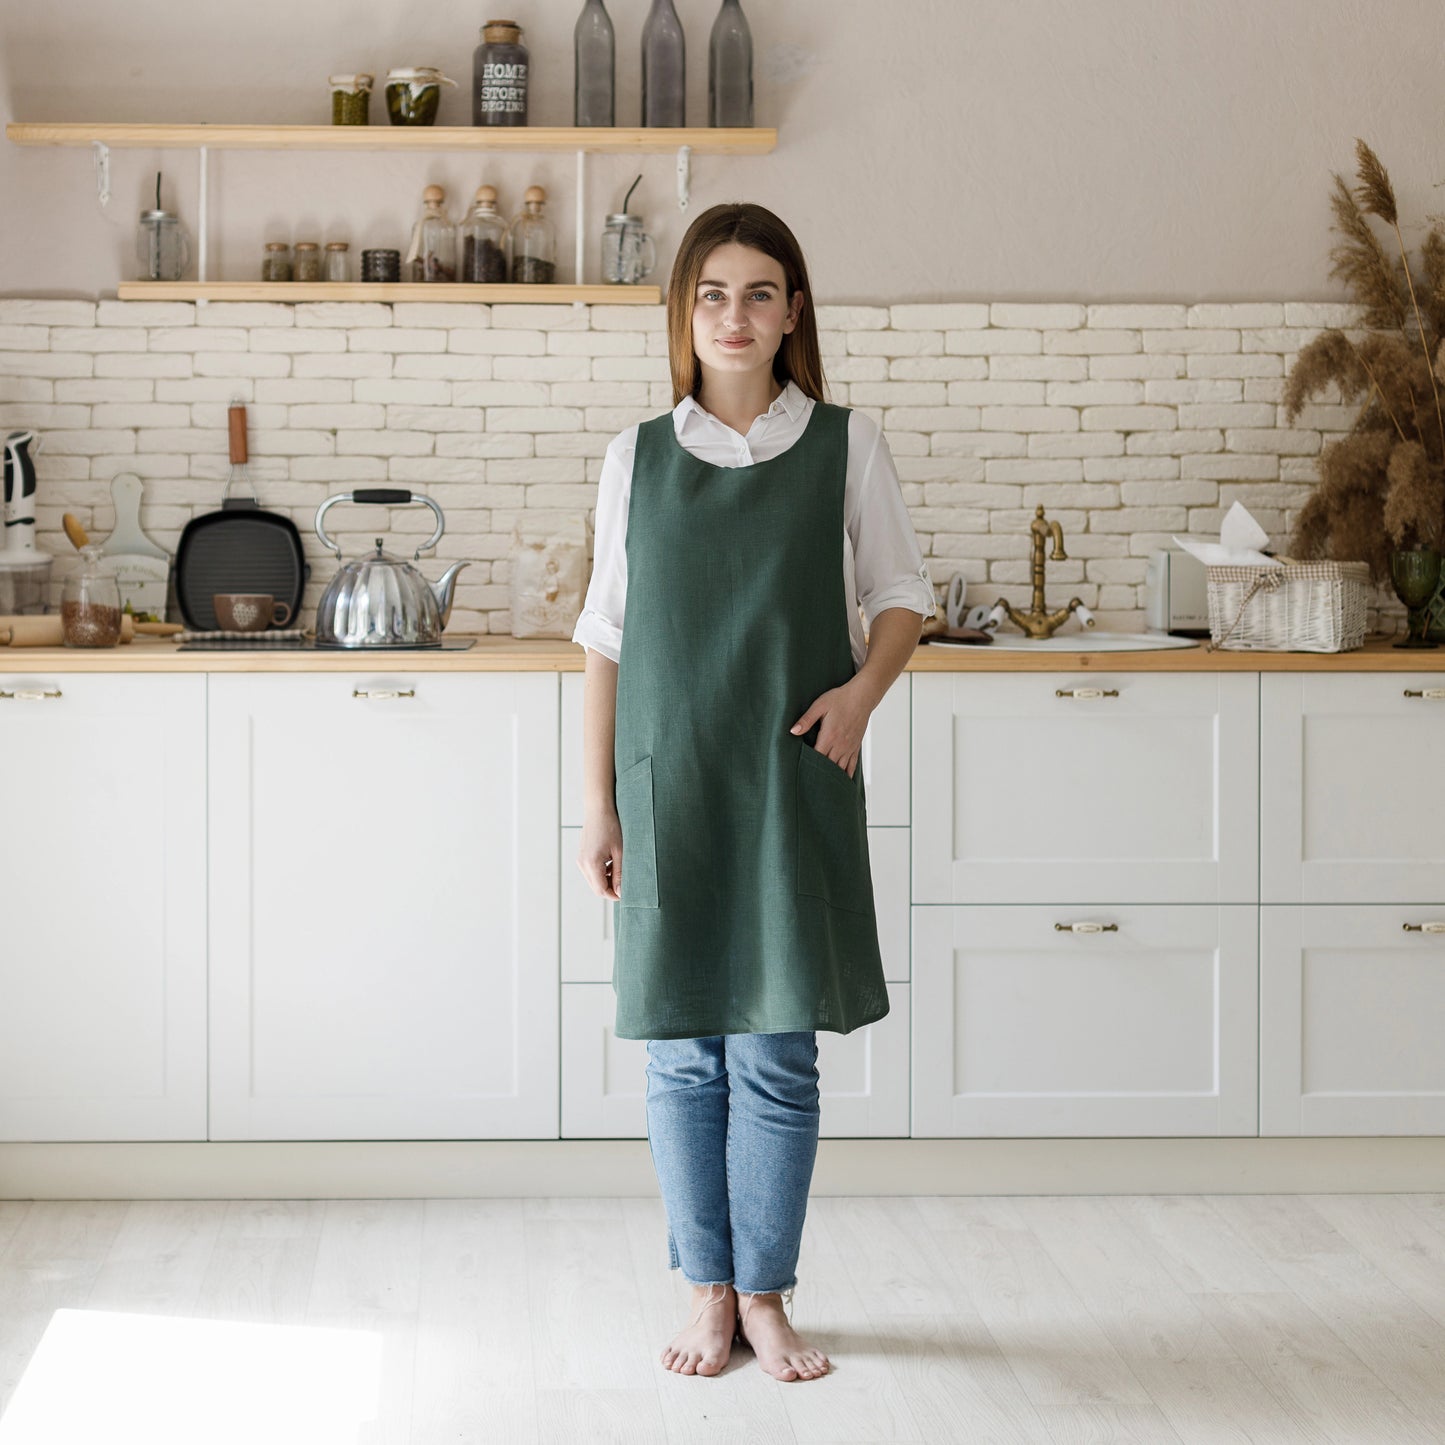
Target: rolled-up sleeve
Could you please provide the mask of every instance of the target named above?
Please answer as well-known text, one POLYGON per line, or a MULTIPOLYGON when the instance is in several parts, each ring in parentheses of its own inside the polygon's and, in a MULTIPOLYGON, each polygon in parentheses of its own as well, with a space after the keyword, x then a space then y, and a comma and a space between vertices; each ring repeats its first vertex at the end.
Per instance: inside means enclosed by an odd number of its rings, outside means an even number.
POLYGON ((850 417, 849 444, 851 483, 847 490, 854 504, 845 508, 845 519, 853 552, 857 596, 869 628, 879 612, 891 607, 904 607, 920 613, 925 619, 935 616, 937 601, 934 585, 901 492, 898 476, 886 439, 872 419, 854 409, 850 417))
POLYGON ((635 453, 636 427, 630 428, 612 441, 606 450, 600 474, 595 516, 593 569, 584 604, 570 640, 619 662, 627 580, 626 539, 632 464, 635 453))

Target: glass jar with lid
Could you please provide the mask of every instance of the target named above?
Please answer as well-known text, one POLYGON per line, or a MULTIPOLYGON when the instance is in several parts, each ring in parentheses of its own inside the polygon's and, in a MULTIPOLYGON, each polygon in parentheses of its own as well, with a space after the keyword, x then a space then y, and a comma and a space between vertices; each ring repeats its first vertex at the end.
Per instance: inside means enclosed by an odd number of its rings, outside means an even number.
POLYGON ((329 242, 325 247, 324 270, 324 280, 333 283, 344 283, 350 281, 349 243, 345 242, 329 242))
POLYGON ((80 549, 81 566, 65 580, 61 599, 62 633, 64 645, 74 647, 111 647, 119 644, 122 627, 122 610, 116 575, 105 569, 101 546, 88 543, 80 549))
POLYGON ((655 248, 652 238, 644 232, 642 217, 629 213, 615 213, 607 216, 602 239, 602 278, 606 283, 636 284, 650 275, 655 265, 655 248))
POLYGON ((320 282, 322 273, 320 252, 318 243, 311 241, 301 241, 296 243, 294 251, 293 279, 298 282, 320 282))
POLYGON ((392 125, 431 125, 435 122, 440 102, 441 86, 454 86, 455 82, 448 78, 437 67, 405 67, 391 70, 387 77, 385 92, 389 120, 392 125))
POLYGON ((348 75, 334 75, 327 78, 332 94, 332 125, 365 125, 369 123, 369 105, 374 78, 373 74, 359 73, 348 75))
POLYGON ((289 242, 279 241, 265 242, 261 272, 262 282, 289 282, 292 278, 292 266, 289 242))
POLYGON ((497 207, 497 191, 489 185, 483 185, 476 191, 473 206, 460 224, 460 279, 465 282, 491 284, 506 283, 509 268, 506 245, 508 226, 497 207))
POLYGON ((555 231, 545 212, 546 193, 544 188, 533 185, 524 194, 524 208, 514 220, 508 234, 511 263, 510 279, 513 284, 549 284, 555 280, 555 231))
POLYGON ((520 26, 513 20, 489 20, 481 30, 482 41, 473 53, 473 125, 527 125, 529 57, 520 26))
POLYGON ((456 254, 456 230, 444 211, 445 191, 440 185, 429 185, 423 192, 424 210, 415 224, 407 259, 410 280, 447 283, 457 281, 456 254))
POLYGON ((177 214, 157 208, 140 213, 136 254, 141 267, 139 279, 146 281, 179 281, 190 259, 189 240, 177 214))

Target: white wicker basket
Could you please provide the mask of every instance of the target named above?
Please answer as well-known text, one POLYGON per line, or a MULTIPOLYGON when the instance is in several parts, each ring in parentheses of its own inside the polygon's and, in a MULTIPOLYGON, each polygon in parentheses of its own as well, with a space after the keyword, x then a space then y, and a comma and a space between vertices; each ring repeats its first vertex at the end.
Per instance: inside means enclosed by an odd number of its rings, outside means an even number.
POLYGON ((1368 564, 1361 562, 1290 562, 1278 568, 1243 566, 1211 565, 1205 566, 1210 632, 1209 651, 1218 648, 1246 650, 1341 652, 1362 647, 1366 628, 1366 592, 1370 576, 1368 564))

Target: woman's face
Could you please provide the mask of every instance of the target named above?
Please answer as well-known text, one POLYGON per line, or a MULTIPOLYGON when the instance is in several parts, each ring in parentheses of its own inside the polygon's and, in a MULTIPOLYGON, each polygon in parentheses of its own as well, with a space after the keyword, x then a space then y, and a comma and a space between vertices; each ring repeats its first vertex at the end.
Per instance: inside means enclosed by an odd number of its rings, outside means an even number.
POLYGON ((802 308, 802 292, 796 292, 789 304, 782 263, 760 251, 733 241, 715 247, 704 260, 694 299, 692 323, 694 349, 702 367, 724 373, 744 373, 763 367, 770 375, 772 362, 784 335, 793 332, 802 308))

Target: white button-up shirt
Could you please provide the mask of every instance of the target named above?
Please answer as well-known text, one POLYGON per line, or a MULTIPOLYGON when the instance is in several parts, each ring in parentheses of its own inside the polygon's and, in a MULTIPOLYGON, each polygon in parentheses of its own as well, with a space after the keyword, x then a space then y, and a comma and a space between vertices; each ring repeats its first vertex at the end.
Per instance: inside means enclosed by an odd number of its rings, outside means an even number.
MULTIPOLYGON (((864 615, 869 629, 878 613, 889 607, 904 607, 931 618, 937 608, 933 584, 903 499, 890 451, 878 425, 855 408, 849 413, 842 555, 848 625, 854 660, 860 667, 866 655, 864 615)), ((637 432, 635 425, 620 433, 607 447, 599 479, 592 577, 572 640, 617 661, 620 657, 627 577, 625 545, 637 432)), ((790 381, 766 413, 755 418, 745 437, 701 407, 693 397, 685 397, 672 411, 673 430, 680 444, 697 459, 726 468, 763 462, 788 450, 802 436, 815 402, 790 381)))

